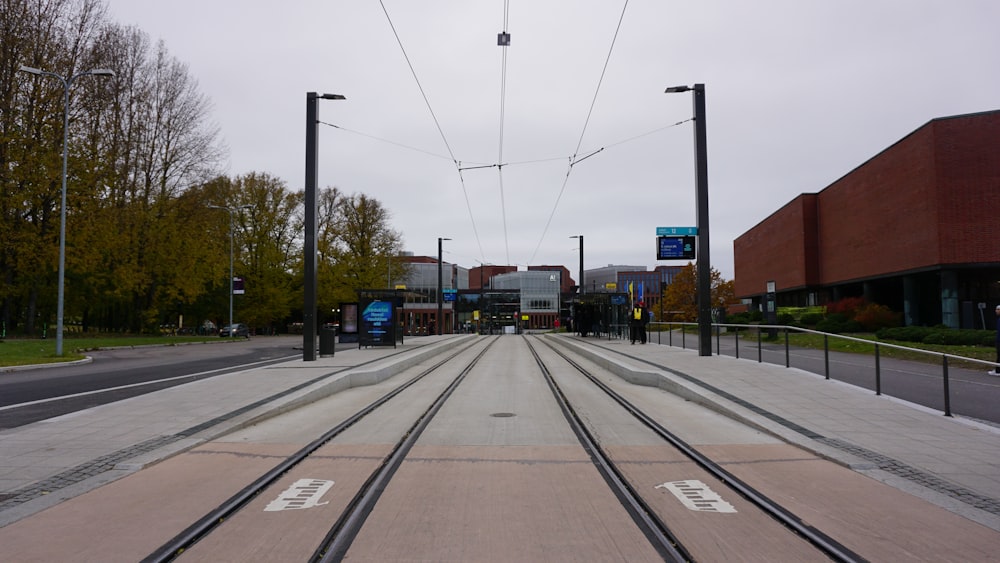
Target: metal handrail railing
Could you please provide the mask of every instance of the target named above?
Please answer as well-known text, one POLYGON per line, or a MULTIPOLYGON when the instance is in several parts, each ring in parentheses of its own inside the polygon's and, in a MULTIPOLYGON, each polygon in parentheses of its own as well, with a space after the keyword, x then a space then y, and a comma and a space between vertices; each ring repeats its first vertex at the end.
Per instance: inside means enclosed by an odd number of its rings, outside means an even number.
MULTIPOLYGON (((990 367, 996 366, 992 362, 961 356, 837 334, 827 333, 806 328, 783 325, 712 323, 716 343, 715 350, 717 355, 722 355, 722 328, 733 328, 735 357, 740 358, 740 332, 756 331, 757 341, 757 362, 763 363, 763 335, 765 331, 770 332, 769 339, 776 339, 780 330, 784 335, 785 368, 791 367, 791 347, 789 335, 793 331, 801 333, 811 333, 823 336, 823 349, 824 377, 830 380, 830 337, 834 338, 866 344, 874 347, 875 394, 882 395, 881 348, 888 348, 926 355, 939 358, 942 371, 942 390, 945 416, 952 417, 949 368, 949 360, 974 363, 990 367)), ((687 327, 697 328, 698 323, 680 322, 653 322, 648 325, 648 331, 657 333, 657 343, 663 345, 663 327, 666 327, 668 346, 674 346, 674 335, 676 328, 680 328, 680 347, 686 348, 687 327)), ((623 325, 627 330, 611 331, 609 338, 616 332, 620 335, 628 335, 627 325, 623 325)))

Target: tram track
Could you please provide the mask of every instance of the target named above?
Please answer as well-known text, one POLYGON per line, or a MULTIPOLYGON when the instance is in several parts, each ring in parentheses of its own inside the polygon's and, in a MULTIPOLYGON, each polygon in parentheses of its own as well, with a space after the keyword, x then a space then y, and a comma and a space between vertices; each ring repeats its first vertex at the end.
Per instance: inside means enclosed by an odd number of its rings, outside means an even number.
MULTIPOLYGON (((545 363, 526 337, 526 343, 566 419, 579 439, 581 444, 590 456, 593 463, 621 503, 649 541, 665 561, 679 562, 692 560, 690 553, 682 546, 677 538, 646 504, 602 449, 557 383, 545 363)), ((566 361, 570 360, 560 354, 566 361)))
MULTIPOLYGON (((146 557, 144 562, 161 562, 188 559, 183 555, 197 552, 197 544, 221 529, 254 500, 263 496, 274 497, 277 484, 327 444, 361 421, 390 407, 392 400, 446 366, 459 372, 455 376, 449 371, 444 380, 436 380, 433 398, 411 413, 411 421, 399 429, 400 437, 353 491, 353 495, 333 517, 326 515, 328 529, 307 559, 316 563, 344 560, 375 507, 426 428, 491 348, 504 337, 496 337, 486 341, 480 340, 451 353, 382 395, 282 461, 146 557)), ((698 561, 696 545, 686 546, 683 534, 671 529, 671 523, 653 503, 644 484, 636 484, 600 442, 586 415, 581 415, 571 396, 562 387, 552 371, 559 369, 562 378, 575 371, 629 415, 739 495, 811 545, 830 560, 855 562, 866 560, 814 528, 735 477, 709 458, 701 454, 615 391, 581 363, 543 339, 523 336, 519 340, 527 347, 556 405, 592 465, 641 535, 661 560, 672 561, 698 561), (545 359, 538 349, 539 343, 546 352, 545 359)))
MULTIPOLYGON (((193 524, 145 558, 144 562, 163 562, 176 560, 229 521, 253 500, 270 492, 279 480, 344 431, 382 408, 394 398, 477 345, 473 344, 457 351, 430 366, 344 420, 307 445, 285 459, 269 471, 199 519, 193 524)), ((324 563, 343 560, 374 507, 404 460, 427 426, 479 361, 501 337, 491 339, 476 352, 473 358, 464 360, 462 369, 403 433, 399 440, 357 491, 316 548, 309 561, 324 563)), ((677 541, 602 451, 583 421, 575 414, 567 399, 530 343, 524 339, 535 358, 536 364, 565 419, 598 472, 660 558, 665 561, 689 561, 693 558, 677 541)))
POLYGON ((184 452, 11 526, 5 538, 7 551, 22 560, 128 560, 161 561, 518 560, 695 561, 738 560, 851 561, 888 560, 899 554, 962 553, 970 561, 990 552, 980 530, 945 513, 926 514, 931 507, 665 389, 643 385, 658 374, 641 370, 625 359, 609 362, 549 336, 470 338, 454 348, 339 375, 358 383, 214 438, 184 452))
MULTIPOLYGON (((476 345, 472 344, 459 349, 382 396, 349 417, 287 458, 201 518, 143 559, 143 563, 160 563, 174 560, 201 540, 212 533, 252 501, 266 491, 282 477, 340 434, 431 374, 476 345)), ((396 467, 419 433, 422 421, 429 420, 447 397, 496 340, 492 338, 428 409, 425 413, 403 437, 377 471, 373 473, 351 503, 348 510, 339 518, 311 559, 328 561, 346 545, 363 523, 363 513, 370 509, 377 497, 371 493, 375 485, 383 483, 391 477, 391 467, 396 467)))
MULTIPOLYGON (((790 511, 730 473, 719 464, 684 441, 597 377, 588 369, 551 343, 539 338, 535 338, 564 361, 642 424, 733 491, 757 508, 806 541, 831 560, 845 562, 858 562, 866 559, 823 532, 808 524, 790 511)), ((622 486, 637 497, 636 506, 641 506, 648 512, 647 517, 663 530, 664 535, 671 537, 687 561, 695 559, 681 546, 681 542, 670 530, 668 524, 659 520, 632 485, 627 484, 627 480, 617 468, 611 456, 604 451, 599 442, 592 440, 593 455, 600 457, 605 465, 624 482, 622 486)), ((580 416, 573 412, 573 406, 562 392, 557 392, 566 402, 565 410, 571 412, 574 419, 584 424, 580 416)), ((532 353, 541 366, 543 361, 532 346, 532 353)), ((557 390, 559 385, 553 379, 550 384, 557 390)), ((585 427, 582 432, 590 437, 590 433, 585 427)), ((543 366, 542 370, 548 373, 549 369, 543 366)))

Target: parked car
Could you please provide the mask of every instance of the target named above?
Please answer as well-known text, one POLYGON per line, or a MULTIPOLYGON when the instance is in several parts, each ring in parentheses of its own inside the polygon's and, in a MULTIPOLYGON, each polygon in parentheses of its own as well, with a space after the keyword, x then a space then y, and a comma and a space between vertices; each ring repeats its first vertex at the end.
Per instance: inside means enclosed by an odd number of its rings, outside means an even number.
POLYGON ((224 326, 219 332, 219 337, 240 337, 249 338, 249 328, 246 324, 240 323, 235 323, 235 324, 224 326))

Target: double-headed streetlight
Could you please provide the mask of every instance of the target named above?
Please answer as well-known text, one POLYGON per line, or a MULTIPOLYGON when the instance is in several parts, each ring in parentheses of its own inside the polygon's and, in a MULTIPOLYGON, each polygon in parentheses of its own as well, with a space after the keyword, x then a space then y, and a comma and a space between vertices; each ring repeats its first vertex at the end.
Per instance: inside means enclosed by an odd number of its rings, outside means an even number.
POLYGON ((585 292, 584 275, 584 235, 575 235, 568 238, 579 239, 579 293, 582 294, 585 292))
POLYGON ((234 245, 235 213, 244 209, 250 209, 252 205, 244 205, 233 208, 224 206, 208 205, 210 209, 219 209, 228 211, 230 216, 230 273, 229 277, 230 281, 229 292, 229 336, 234 338, 236 332, 233 324, 233 305, 234 283, 234 245))
POLYGON ((62 181, 60 215, 60 230, 58 270, 57 324, 56 335, 56 356, 62 356, 63 352, 64 283, 65 275, 65 242, 67 194, 67 172, 70 90, 75 79, 84 76, 114 76, 114 71, 107 69, 95 69, 71 75, 67 78, 56 73, 22 65, 18 70, 35 75, 54 77, 62 83, 64 90, 64 130, 62 156, 62 181))
POLYGON ((696 165, 696 199, 698 240, 696 261, 697 273, 697 284, 699 356, 712 356, 711 339, 711 282, 709 242, 709 215, 707 171, 707 152, 705 106, 705 84, 697 84, 693 86, 678 86, 667 88, 664 93, 693 92, 695 151, 696 165))
POLYGON ((318 162, 318 99, 345 100, 345 96, 337 94, 318 94, 314 92, 307 92, 306 97, 305 181, 305 195, 304 279, 303 336, 303 361, 316 361, 317 273, 316 269, 317 251, 317 192, 318 162))
POLYGON ((451 240, 453 239, 438 237, 438 276, 437 299, 437 334, 444 334, 443 329, 443 286, 442 263, 442 242, 446 240, 451 240))

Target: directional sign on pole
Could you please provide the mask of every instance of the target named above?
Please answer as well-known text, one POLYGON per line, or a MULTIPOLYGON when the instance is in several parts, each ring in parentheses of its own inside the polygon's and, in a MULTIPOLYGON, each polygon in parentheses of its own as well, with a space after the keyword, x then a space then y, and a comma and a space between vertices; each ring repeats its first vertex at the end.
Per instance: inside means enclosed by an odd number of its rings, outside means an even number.
POLYGON ((656 236, 696 236, 698 233, 698 227, 657 227, 656 232, 656 236))

